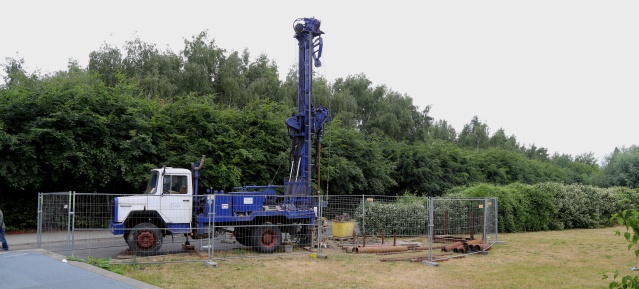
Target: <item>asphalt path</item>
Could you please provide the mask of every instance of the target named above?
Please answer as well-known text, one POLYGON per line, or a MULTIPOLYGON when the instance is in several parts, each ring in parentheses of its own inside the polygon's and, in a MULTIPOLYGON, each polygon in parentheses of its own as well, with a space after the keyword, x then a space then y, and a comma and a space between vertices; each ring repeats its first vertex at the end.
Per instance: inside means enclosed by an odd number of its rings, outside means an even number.
POLYGON ((36 248, 36 234, 9 234, 5 236, 10 247, 9 251, 0 252, 0 288, 21 289, 37 289, 44 288, 51 289, 84 288, 140 288, 157 289, 158 287, 111 272, 89 264, 72 260, 65 255, 42 249, 36 248))
MULTIPOLYGON (((9 245, 12 250, 37 249, 44 249, 65 256, 86 260, 90 257, 97 259, 103 258, 122 259, 131 254, 128 246, 121 235, 113 235, 108 231, 104 230, 98 231, 78 231, 72 234, 66 232, 44 233, 40 236, 40 244, 38 247, 38 237, 36 233, 20 234, 7 234, 5 236, 9 245)), ((159 254, 171 254, 186 253, 190 252, 183 247, 187 239, 182 235, 179 236, 166 236, 163 241, 159 254)), ((235 242, 232 238, 217 238, 212 247, 216 250, 226 250, 245 247, 235 242)), ((189 238, 189 244, 193 246, 195 250, 205 253, 208 251, 208 239, 194 240, 189 238)))

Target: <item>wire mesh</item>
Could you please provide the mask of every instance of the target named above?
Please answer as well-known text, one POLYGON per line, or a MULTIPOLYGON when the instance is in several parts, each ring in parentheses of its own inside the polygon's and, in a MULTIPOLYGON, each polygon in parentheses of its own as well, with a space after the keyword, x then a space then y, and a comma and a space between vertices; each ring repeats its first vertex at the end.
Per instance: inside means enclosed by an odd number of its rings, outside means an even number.
POLYGON ((310 251, 321 253, 329 242, 345 250, 342 244, 349 244, 351 251, 365 250, 357 248, 379 244, 410 247, 410 252, 421 254, 419 258, 432 262, 458 255, 484 252, 498 241, 497 198, 463 199, 367 195, 353 196, 290 196, 274 194, 242 193, 221 193, 192 196, 177 192, 158 195, 123 195, 65 192, 39 194, 37 246, 66 256, 121 259, 121 263, 140 263, 145 256, 176 255, 183 261, 196 261, 263 256, 274 254, 306 254, 310 251))

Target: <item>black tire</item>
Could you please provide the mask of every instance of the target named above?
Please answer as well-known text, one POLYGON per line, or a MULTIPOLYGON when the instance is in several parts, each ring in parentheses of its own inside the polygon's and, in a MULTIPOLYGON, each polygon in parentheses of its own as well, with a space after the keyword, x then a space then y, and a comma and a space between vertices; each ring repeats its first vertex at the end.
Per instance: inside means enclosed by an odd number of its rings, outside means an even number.
POLYGON ((250 247, 252 246, 251 229, 249 228, 241 228, 235 227, 234 236, 237 242, 241 244, 242 245, 250 247))
POLYGON ((296 236, 297 241, 300 246, 311 246, 312 244, 312 232, 310 222, 312 221, 308 220, 304 220, 301 225, 301 227, 299 231, 296 236))
POLYGON ((129 246, 134 253, 139 256, 147 256, 152 255, 158 252, 162 245, 163 237, 159 229, 154 224, 148 223, 142 223, 137 225, 133 228, 129 234, 127 242, 129 246))
POLYGON ((282 239, 282 235, 280 229, 276 226, 261 226, 259 227, 255 227, 253 231, 253 245, 255 250, 262 253, 272 253, 278 250, 281 245, 282 239))

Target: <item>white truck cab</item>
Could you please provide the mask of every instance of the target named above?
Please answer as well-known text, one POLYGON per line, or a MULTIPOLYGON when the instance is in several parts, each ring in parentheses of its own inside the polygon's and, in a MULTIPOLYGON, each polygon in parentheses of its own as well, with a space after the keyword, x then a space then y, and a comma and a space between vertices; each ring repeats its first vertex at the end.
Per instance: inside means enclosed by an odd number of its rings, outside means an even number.
POLYGON ((116 197, 114 203, 114 216, 110 226, 113 234, 122 234, 130 247, 138 253, 154 253, 162 244, 162 240, 165 235, 187 233, 191 232, 191 221, 193 217, 193 194, 194 190, 191 171, 187 169, 165 167, 152 170, 144 194, 130 196, 116 197))

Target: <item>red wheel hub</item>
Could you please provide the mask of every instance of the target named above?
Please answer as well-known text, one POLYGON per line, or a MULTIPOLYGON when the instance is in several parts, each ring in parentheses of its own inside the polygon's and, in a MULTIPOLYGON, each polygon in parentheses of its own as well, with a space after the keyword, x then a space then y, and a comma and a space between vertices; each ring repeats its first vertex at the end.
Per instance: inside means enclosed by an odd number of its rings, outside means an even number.
POLYGON ((264 232, 261 237, 261 244, 265 247, 273 247, 277 242, 277 236, 275 232, 270 230, 264 232))
POLYGON ((147 249, 148 248, 152 247, 156 240, 154 234, 150 232, 146 231, 145 231, 138 234, 136 239, 136 243, 139 248, 147 249))

